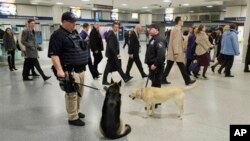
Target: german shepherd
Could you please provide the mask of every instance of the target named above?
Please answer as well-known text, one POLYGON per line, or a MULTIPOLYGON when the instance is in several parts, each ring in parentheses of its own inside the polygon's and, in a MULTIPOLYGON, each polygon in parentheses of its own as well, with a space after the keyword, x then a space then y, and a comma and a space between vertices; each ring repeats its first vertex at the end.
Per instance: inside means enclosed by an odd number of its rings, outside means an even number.
POLYGON ((120 119, 121 99, 120 86, 121 88, 121 81, 117 83, 113 82, 113 80, 111 80, 111 86, 106 90, 106 94, 102 110, 102 115, 100 123, 100 131, 104 137, 108 138, 109 139, 117 139, 123 137, 127 135, 131 132, 131 128, 130 125, 126 124, 125 125, 125 129, 123 133, 122 134, 123 129, 123 125, 124 127, 122 120, 120 119))

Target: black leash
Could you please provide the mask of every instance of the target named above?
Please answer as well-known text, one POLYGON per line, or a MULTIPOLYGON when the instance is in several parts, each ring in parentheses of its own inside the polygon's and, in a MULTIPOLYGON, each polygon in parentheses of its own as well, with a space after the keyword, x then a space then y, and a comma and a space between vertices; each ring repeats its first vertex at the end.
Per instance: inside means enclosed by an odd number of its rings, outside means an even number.
POLYGON ((87 85, 79 83, 73 82, 73 83, 86 87, 96 90, 100 90, 98 88, 87 85))
POLYGON ((145 89, 147 87, 149 79, 149 75, 148 74, 147 80, 145 85, 145 89))

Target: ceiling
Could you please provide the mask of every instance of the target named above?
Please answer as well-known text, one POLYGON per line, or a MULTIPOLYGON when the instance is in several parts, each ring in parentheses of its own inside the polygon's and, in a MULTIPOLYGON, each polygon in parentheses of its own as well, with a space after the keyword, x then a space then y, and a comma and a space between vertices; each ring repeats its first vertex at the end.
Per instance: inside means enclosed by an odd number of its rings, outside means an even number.
POLYGON ((14 3, 26 4, 45 5, 49 6, 56 5, 57 2, 61 2, 61 4, 58 4, 67 7, 71 6, 75 6, 87 9, 93 9, 93 4, 109 5, 114 6, 114 9, 118 9, 120 10, 127 11, 150 12, 155 9, 164 9, 170 7, 176 8, 178 12, 179 11, 183 11, 186 12, 187 10, 189 11, 194 8, 199 9, 199 11, 205 10, 212 11, 216 11, 223 10, 225 6, 234 6, 245 5, 247 4, 247 0, 0 0, 0 2, 13 1, 11 2, 16 1, 14 3), (210 6, 208 5, 212 5, 215 7, 209 8, 204 7, 206 6, 210 6))

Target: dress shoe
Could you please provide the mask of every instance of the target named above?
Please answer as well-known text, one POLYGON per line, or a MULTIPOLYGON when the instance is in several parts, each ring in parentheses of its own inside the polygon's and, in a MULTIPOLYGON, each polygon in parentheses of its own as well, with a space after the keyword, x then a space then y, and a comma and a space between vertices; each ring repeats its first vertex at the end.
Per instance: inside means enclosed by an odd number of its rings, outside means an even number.
POLYGON ((27 78, 23 78, 23 81, 32 81, 34 79, 27 78))
POLYGON ((41 75, 39 75, 35 73, 36 74, 32 74, 33 77, 39 77, 41 75))
POLYGON ((144 73, 142 76, 142 78, 148 77, 148 75, 144 73))
POLYGON ((132 79, 133 77, 130 76, 126 78, 124 80, 125 84, 126 83, 132 79))
POLYGON ((51 76, 47 76, 43 77, 44 80, 45 81, 51 78, 51 76))
POLYGON ((14 71, 13 67, 12 69, 11 67, 10 71, 14 71))
POLYGON ((218 70, 218 73, 221 74, 221 71, 223 70, 218 70))
POLYGON ((162 79, 161 84, 170 84, 172 83, 167 81, 167 80, 163 80, 162 79))
POLYGON ((102 75, 102 73, 98 73, 98 75, 102 75))
POLYGON ((209 79, 204 75, 201 76, 205 79, 209 79))
POLYGON ((68 122, 70 125, 79 126, 84 126, 85 124, 86 123, 79 119, 81 118, 78 118, 78 119, 74 120, 68 120, 68 122))
POLYGON ((14 70, 19 70, 15 67, 13 67, 14 70))
POLYGON ((110 85, 110 83, 106 81, 102 82, 103 85, 110 85))
POLYGON ((234 77, 234 76, 230 74, 231 75, 225 75, 225 77, 234 77))
POLYGON ((192 84, 196 82, 196 80, 189 80, 191 81, 184 83, 187 85, 188 85, 192 84))
POLYGON ((213 72, 215 71, 215 66, 211 66, 212 73, 213 72))
POLYGON ((85 115, 83 113, 79 112, 78 114, 79 118, 85 118, 85 115))
POLYGON ((250 70, 244 70, 244 72, 250 72, 250 70))

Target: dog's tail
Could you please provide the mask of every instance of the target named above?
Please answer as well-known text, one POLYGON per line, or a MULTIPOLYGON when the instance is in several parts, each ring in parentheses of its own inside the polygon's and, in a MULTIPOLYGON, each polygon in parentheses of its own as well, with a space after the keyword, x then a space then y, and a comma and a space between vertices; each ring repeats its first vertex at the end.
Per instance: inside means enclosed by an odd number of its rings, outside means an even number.
POLYGON ((114 138, 111 139, 116 139, 124 137, 128 135, 131 131, 132 130, 130 125, 126 124, 125 125, 125 129, 123 133, 119 135, 118 135, 114 138))
POLYGON ((197 82, 196 82, 191 85, 184 87, 182 87, 182 90, 185 91, 192 89, 197 86, 197 82))

